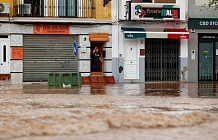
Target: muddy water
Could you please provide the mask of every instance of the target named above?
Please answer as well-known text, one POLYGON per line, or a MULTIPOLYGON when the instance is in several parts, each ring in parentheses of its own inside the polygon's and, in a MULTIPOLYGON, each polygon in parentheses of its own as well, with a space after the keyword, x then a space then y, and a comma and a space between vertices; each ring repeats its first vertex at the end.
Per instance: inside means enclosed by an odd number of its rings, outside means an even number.
POLYGON ((13 86, 9 84, 1 83, 0 86, 0 139, 14 139, 18 140, 29 139, 88 139, 92 140, 101 139, 154 139, 212 139, 210 140, 218 139, 218 103, 216 83, 164 83, 118 84, 107 85, 103 84, 83 85, 82 89, 74 88, 48 88, 46 84, 30 84, 22 86, 13 86))

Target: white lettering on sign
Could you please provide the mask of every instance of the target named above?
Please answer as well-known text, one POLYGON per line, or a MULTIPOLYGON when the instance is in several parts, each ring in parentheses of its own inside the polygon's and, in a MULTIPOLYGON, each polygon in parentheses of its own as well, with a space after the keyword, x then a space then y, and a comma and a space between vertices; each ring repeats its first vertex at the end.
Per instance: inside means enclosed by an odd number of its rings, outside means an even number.
POLYGON ((218 21, 210 21, 210 25, 218 25, 218 21))
POLYGON ((134 37, 132 36, 134 35, 131 34, 127 35, 127 37, 134 37))
POLYGON ((211 26, 217 26, 218 25, 218 21, 200 21, 199 24, 201 26, 206 26, 210 25, 211 26))
POLYGON ((215 36, 204 36, 201 38, 215 38, 215 36))
POLYGON ((182 39, 186 39, 186 35, 184 34, 183 34, 179 37, 182 39))

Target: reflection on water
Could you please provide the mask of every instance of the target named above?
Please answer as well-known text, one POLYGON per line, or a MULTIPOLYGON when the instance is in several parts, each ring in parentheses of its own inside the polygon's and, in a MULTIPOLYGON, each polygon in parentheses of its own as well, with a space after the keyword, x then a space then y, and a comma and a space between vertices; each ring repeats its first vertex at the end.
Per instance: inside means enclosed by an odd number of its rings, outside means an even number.
POLYGON ((107 84, 103 83, 96 84, 98 83, 94 84, 91 84, 90 87, 91 88, 90 93, 93 95, 105 95, 106 94, 105 89, 106 91, 106 85, 107 84))
POLYGON ((166 82, 168 83, 146 83, 145 86, 145 95, 156 96, 180 96, 181 89, 180 85, 181 87, 181 83, 177 82, 172 83, 166 82))
POLYGON ((198 85, 198 92, 199 90, 198 95, 201 97, 218 97, 218 82, 212 82, 208 83, 207 81, 207 83, 203 82, 199 82, 198 85))
POLYGON ((191 83, 171 82, 159 82, 133 83, 134 84, 128 83, 106 84, 102 83, 87 85, 83 85, 81 89, 75 88, 77 87, 72 88, 66 87, 68 88, 49 88, 47 84, 30 84, 21 86, 17 85, 10 85, 12 84, 5 85, 2 81, 0 84, 0 93, 12 93, 14 92, 28 94, 67 94, 98 95, 117 95, 140 96, 161 96, 184 97, 189 97, 193 98, 202 97, 218 97, 218 82, 195 82, 191 83))

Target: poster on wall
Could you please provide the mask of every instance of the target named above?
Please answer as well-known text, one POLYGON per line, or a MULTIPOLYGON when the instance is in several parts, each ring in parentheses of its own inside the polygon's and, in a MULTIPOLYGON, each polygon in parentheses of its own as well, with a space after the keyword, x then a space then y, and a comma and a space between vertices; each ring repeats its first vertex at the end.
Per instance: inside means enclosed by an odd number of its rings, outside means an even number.
POLYGON ((159 19, 159 20, 162 19, 166 20, 168 19, 173 20, 171 19, 176 20, 174 19, 179 20, 180 18, 180 6, 178 5, 170 5, 150 4, 132 4, 132 16, 132 20, 145 20, 152 19, 150 20, 159 19))
POLYGON ((11 54, 12 59, 23 59, 23 48, 21 47, 12 47, 11 54))

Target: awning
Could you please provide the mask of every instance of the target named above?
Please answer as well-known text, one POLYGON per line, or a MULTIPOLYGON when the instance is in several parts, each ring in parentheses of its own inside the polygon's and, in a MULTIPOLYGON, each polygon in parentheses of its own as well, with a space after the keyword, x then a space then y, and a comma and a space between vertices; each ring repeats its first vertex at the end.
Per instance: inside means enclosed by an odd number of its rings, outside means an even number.
POLYGON ((108 33, 89 33, 89 41, 109 41, 108 33))
POLYGON ((185 29, 153 29, 137 28, 133 28, 121 27, 121 31, 122 29, 124 32, 125 38, 167 38, 171 39, 169 38, 176 39, 188 39, 189 37, 189 32, 185 29))

